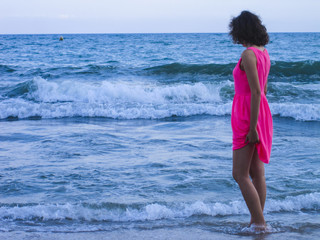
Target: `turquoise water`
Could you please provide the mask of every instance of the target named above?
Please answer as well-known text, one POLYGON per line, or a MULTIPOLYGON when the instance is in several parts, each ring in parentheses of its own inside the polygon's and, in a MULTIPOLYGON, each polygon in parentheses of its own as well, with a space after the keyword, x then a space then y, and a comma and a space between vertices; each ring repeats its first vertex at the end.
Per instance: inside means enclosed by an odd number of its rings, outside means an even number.
MULTIPOLYGON (((134 234, 140 231, 177 231, 178 237, 188 239, 190 229, 200 231, 203 236, 217 235, 241 238, 251 234, 242 230, 247 226, 250 217, 238 188, 231 175, 232 164, 230 115, 233 93, 232 70, 244 48, 232 44, 227 34, 134 34, 100 35, 65 35, 62 42, 57 35, 0 35, 0 163, 0 235, 18 232, 39 234, 56 233, 95 233, 106 232, 114 237, 124 231, 134 234)), ((274 120, 274 139, 270 164, 266 165, 267 195, 265 214, 270 230, 264 237, 268 239, 284 238, 297 239, 307 235, 319 238, 320 185, 319 181, 320 135, 320 33, 271 33, 271 43, 267 46, 272 62, 267 95, 274 120)))

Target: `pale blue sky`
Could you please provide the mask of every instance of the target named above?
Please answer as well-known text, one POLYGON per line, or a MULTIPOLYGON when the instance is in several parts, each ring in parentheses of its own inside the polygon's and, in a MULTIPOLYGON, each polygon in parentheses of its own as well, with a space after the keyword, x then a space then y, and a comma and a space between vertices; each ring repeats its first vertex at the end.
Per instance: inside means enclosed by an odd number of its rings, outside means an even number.
POLYGON ((137 0, 15 0, 0 0, 0 34, 23 33, 126 33, 188 32, 227 32, 230 18, 237 15, 243 10, 249 10, 260 15, 269 32, 320 32, 320 0, 268 0, 262 1, 250 0, 137 0))

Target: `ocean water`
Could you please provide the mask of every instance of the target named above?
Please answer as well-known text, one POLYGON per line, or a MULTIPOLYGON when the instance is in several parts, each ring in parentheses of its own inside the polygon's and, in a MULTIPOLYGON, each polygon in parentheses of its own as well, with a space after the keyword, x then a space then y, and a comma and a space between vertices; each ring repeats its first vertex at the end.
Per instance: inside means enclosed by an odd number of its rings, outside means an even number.
POLYGON ((320 33, 270 33, 271 42, 267 46, 271 59, 271 68, 267 95, 274 121, 274 137, 270 164, 266 165, 267 197, 264 214, 268 225, 268 232, 257 234, 246 230, 250 217, 237 185, 232 178, 232 136, 230 117, 234 89, 232 71, 244 48, 233 44, 228 34, 92 34, 64 35, 64 41, 59 41, 59 35, 0 35, 0 236, 5 239, 131 239, 315 239, 320 236, 320 33))

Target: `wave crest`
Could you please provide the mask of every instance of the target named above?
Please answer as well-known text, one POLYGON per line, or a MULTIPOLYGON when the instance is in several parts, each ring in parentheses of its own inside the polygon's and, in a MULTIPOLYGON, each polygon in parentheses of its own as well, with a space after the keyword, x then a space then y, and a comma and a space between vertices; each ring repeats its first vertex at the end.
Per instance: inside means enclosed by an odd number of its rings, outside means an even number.
MULTIPOLYGON (((191 217, 196 215, 219 216, 249 214, 244 202, 242 201, 235 201, 228 203, 217 202, 213 203, 207 203, 200 201, 190 203, 174 203, 176 204, 164 203, 134 204, 118 204, 112 203, 90 204, 86 203, 80 204, 52 204, 34 205, 30 204, 8 205, 3 204, 0 207, 0 220, 40 220, 45 221, 54 220, 95 221, 109 221, 114 222, 125 221, 144 221, 164 219, 185 218, 191 217)), ((266 202, 265 213, 280 212, 294 212, 304 210, 320 210, 320 193, 311 193, 304 195, 300 195, 293 197, 287 197, 282 200, 277 200, 271 199, 266 202)))
POLYGON ((320 77, 320 61, 311 61, 310 60, 306 61, 290 62, 278 61, 272 62, 270 71, 270 75, 278 76, 283 77, 291 77, 295 76, 304 75, 309 76, 316 75, 320 77))
POLYGON ((227 76, 231 74, 232 70, 235 66, 236 65, 232 63, 226 64, 190 64, 174 63, 170 64, 167 64, 148 68, 144 69, 154 74, 179 74, 183 73, 194 74, 203 74, 216 75, 227 76))
MULTIPOLYGON (((35 118, 94 117, 104 117, 118 119, 160 119, 175 116, 186 117, 196 115, 207 115, 222 116, 231 114, 232 100, 228 94, 228 89, 232 89, 232 82, 228 81, 217 83, 185 83, 181 82, 174 84, 167 84, 163 85, 155 83, 137 82, 111 82, 89 83, 69 81, 55 82, 48 81, 41 78, 37 78, 32 81, 21 83, 9 88, 0 101, 0 119, 35 118)), ((282 117, 290 117, 297 120, 308 121, 320 121, 320 103, 315 103, 311 104, 307 103, 282 102, 270 103, 271 114, 282 117)))
MULTIPOLYGON (((224 76, 228 76, 232 75, 233 68, 236 66, 236 63, 218 64, 190 64, 176 63, 167 64, 143 69, 153 74, 203 74, 224 76)), ((280 61, 272 61, 271 63, 270 76, 277 77, 284 77, 307 76, 316 76, 320 77, 320 61, 313 61, 307 60, 309 61, 290 62, 280 61)))
MULTIPOLYGON (((110 76, 113 74, 130 74, 134 73, 134 75, 176 75, 180 74, 203 75, 213 75, 227 77, 231 76, 233 70, 237 62, 220 64, 219 63, 199 64, 192 64, 176 62, 142 69, 140 68, 122 68, 118 62, 109 62, 106 64, 91 64, 80 66, 66 66, 43 68, 37 67, 21 73, 19 65, 14 67, 7 65, 0 65, 0 73, 5 74, 15 74, 15 72, 19 72, 19 77, 30 77, 41 76, 45 78, 59 78, 73 75, 79 77, 88 76, 110 76)), ((304 61, 291 62, 281 61, 271 61, 270 77, 283 77, 296 78, 301 77, 305 80, 316 79, 317 81, 320 77, 320 61, 315 61, 308 60, 304 61)))

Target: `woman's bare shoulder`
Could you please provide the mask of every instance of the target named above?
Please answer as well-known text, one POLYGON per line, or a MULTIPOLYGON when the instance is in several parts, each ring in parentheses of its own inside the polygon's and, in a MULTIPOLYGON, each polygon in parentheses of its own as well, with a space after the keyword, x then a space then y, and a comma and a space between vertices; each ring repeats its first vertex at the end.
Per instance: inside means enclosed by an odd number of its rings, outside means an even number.
POLYGON ((241 55, 241 58, 245 60, 249 60, 254 59, 256 58, 254 53, 253 50, 249 49, 247 49, 243 51, 241 55))

